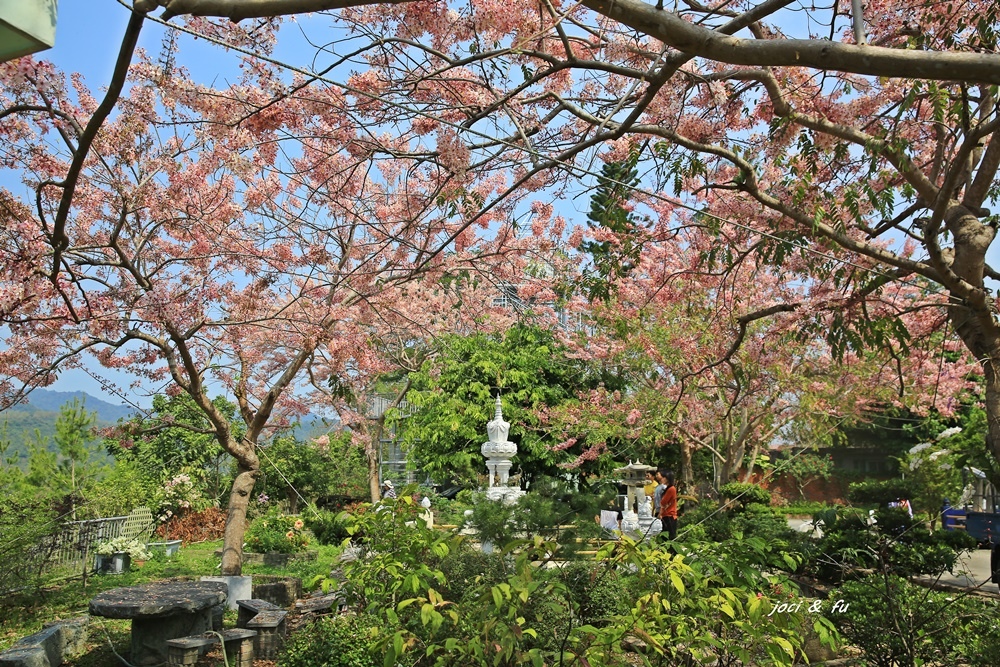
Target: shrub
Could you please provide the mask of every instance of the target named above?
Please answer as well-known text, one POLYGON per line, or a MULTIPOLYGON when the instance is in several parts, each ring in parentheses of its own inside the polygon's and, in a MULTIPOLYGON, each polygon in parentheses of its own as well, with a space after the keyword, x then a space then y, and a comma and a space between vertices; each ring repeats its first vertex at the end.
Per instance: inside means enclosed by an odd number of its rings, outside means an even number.
POLYGON ((834 508, 836 506, 829 503, 816 501, 806 501, 796 500, 789 503, 782 508, 785 513, 791 515, 806 515, 811 516, 817 513, 825 510, 834 508))
POLYGON ((774 545, 787 544, 794 532, 789 526, 785 514, 779 509, 757 503, 748 503, 741 512, 735 512, 731 519, 728 538, 738 533, 746 537, 759 537, 774 545))
POLYGON ((584 624, 598 625, 606 623, 611 618, 628 612, 632 601, 641 591, 634 590, 636 586, 635 578, 621 573, 608 564, 600 564, 592 562, 571 562, 554 572, 565 587, 570 602, 579 621, 584 624))
POLYGON ((933 534, 935 539, 948 546, 956 552, 967 550, 973 550, 978 548, 978 540, 962 530, 939 530, 933 534))
POLYGON ((509 560, 501 553, 486 554, 465 544, 463 544, 442 559, 439 566, 446 582, 439 590, 445 599, 462 601, 467 593, 479 586, 493 586, 505 580, 510 573, 509 560))
POLYGON ((292 634, 277 660, 278 667, 380 667, 383 661, 371 653, 369 648, 370 642, 363 641, 365 637, 372 638, 372 633, 378 631, 379 624, 376 619, 366 615, 346 614, 321 618, 292 634))
POLYGON ((338 545, 350 536, 347 529, 348 516, 343 512, 335 512, 324 510, 308 511, 304 518, 306 526, 315 537, 319 544, 328 545, 338 545))
MULTIPOLYGON (((601 555, 609 562, 634 573, 636 596, 626 597, 631 606, 627 613, 614 616, 600 627, 589 625, 576 629, 571 651, 580 658, 580 664, 611 665, 622 650, 622 639, 630 634, 648 643, 650 654, 644 664, 683 665, 703 664, 736 665, 792 665, 801 650, 802 638, 799 631, 807 616, 800 610, 784 610, 769 617, 775 606, 788 597, 778 598, 776 583, 783 583, 781 594, 794 588, 792 584, 767 574, 777 556, 771 546, 757 537, 718 545, 702 544, 681 555, 624 540, 606 548, 601 555)), ((816 630, 824 640, 830 640, 832 628, 825 619, 816 619, 816 630)))
MULTIPOLYGON (((875 667, 914 667, 928 663, 954 665, 963 662, 962 650, 970 626, 981 609, 975 609, 972 600, 959 600, 947 594, 930 591, 893 575, 878 575, 844 584, 830 599, 845 602, 830 617, 846 639, 861 651, 866 664, 875 667)), ((995 635, 987 642, 995 643, 995 635)))
MULTIPOLYGON (((539 535, 553 538, 557 531, 557 526, 575 520, 576 513, 555 497, 545 496, 540 493, 530 492, 518 498, 518 502, 512 505, 489 501, 482 497, 474 503, 471 521, 481 540, 502 548, 514 541, 528 536, 539 535)), ((575 534, 562 536, 575 537, 575 534)))
POLYGON ((995 667, 1000 664, 1000 642, 996 641, 1000 633, 1000 602, 993 600, 984 601, 969 598, 961 601, 960 611, 967 617, 971 617, 963 632, 956 633, 955 642, 955 649, 962 657, 963 661, 973 667, 995 667))
POLYGON ((303 530, 305 526, 304 521, 298 517, 285 515, 274 511, 255 519, 246 532, 245 541, 249 551, 260 553, 294 553, 305 549, 309 541, 303 530))
POLYGON ((936 575, 953 568, 960 552, 969 542, 946 531, 933 534, 920 522, 916 521, 901 509, 885 507, 875 511, 873 518, 867 511, 850 508, 828 510, 817 515, 823 522, 824 533, 807 565, 807 570, 825 580, 836 581, 852 576, 857 569, 878 568, 904 577, 922 574, 936 575))
POLYGON ((771 500, 771 496, 770 492, 755 484, 747 483, 733 482, 722 486, 719 490, 720 497, 740 504, 745 507, 750 504, 757 504, 770 505, 771 500))
POLYGON ((855 504, 885 506, 899 499, 912 499, 916 494, 917 490, 915 486, 910 480, 898 479, 891 479, 887 480, 868 480, 849 484, 848 500, 855 504))

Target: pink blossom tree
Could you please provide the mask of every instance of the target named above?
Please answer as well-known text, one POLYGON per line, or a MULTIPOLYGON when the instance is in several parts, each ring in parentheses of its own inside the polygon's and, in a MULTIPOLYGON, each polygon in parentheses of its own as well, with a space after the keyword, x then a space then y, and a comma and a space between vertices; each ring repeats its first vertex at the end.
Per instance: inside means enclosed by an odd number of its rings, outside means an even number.
MULTIPOLYGON (((233 493, 224 571, 236 572, 246 496, 258 465, 253 444, 284 415, 305 409, 300 390, 317 352, 399 300, 396 289, 414 279, 434 281, 461 269, 485 271, 494 281, 518 282, 529 257, 491 269, 491 260, 507 255, 517 225, 529 219, 537 244, 555 243, 564 229, 556 216, 526 210, 533 199, 552 199, 593 182, 593 164, 639 154, 636 203, 648 209, 651 239, 666 240, 685 230, 698 230, 686 272, 755 277, 748 269, 767 264, 790 293, 729 310, 730 338, 714 345, 722 364, 733 344, 749 345, 748 325, 795 311, 800 326, 825 334, 836 359, 876 348, 907 355, 919 338, 956 333, 983 369, 991 451, 1000 457, 1000 327, 988 282, 1000 276, 986 261, 997 228, 989 210, 1000 153, 995 83, 1000 83, 993 2, 965 0, 947 10, 901 0, 867 2, 868 34, 849 28, 841 12, 809 10, 806 22, 787 23, 783 0, 751 6, 653 5, 632 0, 536 3, 477 0, 463 7, 425 0, 374 3, 363 0, 136 0, 113 79, 99 102, 77 77, 70 86, 51 67, 28 58, 2 67, 2 165, 25 175, 27 191, 2 195, 4 287, 0 307, 8 334, 2 364, 8 391, 50 381, 53 372, 93 350, 102 362, 187 391, 210 414, 205 386, 225 383, 239 403, 248 434, 240 442, 214 417, 218 438, 242 466, 233 493), (242 79, 226 89, 199 85, 176 66, 170 49, 160 61, 133 52, 142 25, 157 7, 188 30, 247 54, 242 79), (318 11, 332 26, 315 55, 320 71, 280 69, 271 58, 281 15, 318 11)), ((611 247, 623 247, 634 230, 601 230, 611 247)))
MULTIPOLYGON (((101 365, 134 373, 138 384, 163 383, 168 393, 187 393, 208 419, 213 437, 237 461, 238 471, 229 499, 222 573, 239 574, 247 503, 260 469, 257 445, 272 432, 310 409, 310 378, 349 375, 374 366, 372 339, 390 335, 407 285, 444 286, 453 275, 467 275, 488 284, 518 274, 537 244, 514 231, 504 206, 470 220, 469 199, 486 200, 502 183, 474 177, 447 135, 439 136, 440 150, 411 134, 372 133, 335 89, 312 90, 307 81, 280 83, 271 69, 246 60, 243 80, 221 89, 198 84, 169 58, 158 62, 133 48, 143 16, 136 14, 129 26, 113 79, 100 103, 76 75, 69 82, 49 64, 27 58, 0 66, 1 165, 22 175, 23 195, 4 190, 2 244, 4 348, 0 354, 4 397, 9 403, 93 354, 101 365), (234 398, 246 430, 240 435, 209 397, 221 391, 234 398)), ((260 51, 268 49, 273 34, 264 26, 239 38, 260 51)), ((421 307, 431 313, 435 302, 425 298, 421 307)))
POLYGON ((732 480, 741 470, 747 477, 772 442, 788 438, 790 426, 810 439, 806 445, 824 443, 839 425, 865 419, 870 413, 891 406, 950 415, 959 405, 958 397, 974 388, 975 364, 956 340, 944 341, 933 333, 941 328, 946 313, 940 308, 907 312, 914 300, 924 298, 917 290, 898 285, 884 293, 876 305, 899 318, 916 339, 905 346, 889 340, 883 348, 833 355, 830 344, 811 329, 816 317, 833 318, 831 305, 809 300, 801 284, 782 281, 780 273, 765 265, 738 264, 718 273, 700 269, 704 230, 696 225, 667 241, 645 238, 641 260, 627 274, 612 281, 611 298, 590 310, 592 329, 576 340, 576 355, 613 367, 628 378, 629 392, 594 391, 576 405, 553 416, 553 426, 563 428, 574 441, 585 437, 589 447, 580 459, 596 456, 614 443, 633 443, 632 451, 643 451, 655 461, 657 448, 669 443, 679 448, 683 479, 692 482, 691 456, 696 449, 710 452, 715 464, 717 486, 732 480))
POLYGON ((997 198, 995 179, 1000 160, 998 100, 993 86, 1000 82, 995 31, 997 8, 991 1, 966 0, 943 7, 904 0, 868 0, 857 17, 841 6, 788 12, 784 0, 747 5, 586 0, 578 4, 476 1, 464 6, 429 1, 305 0, 141 0, 134 5, 139 13, 163 8, 163 16, 221 17, 250 24, 258 19, 309 11, 324 12, 334 36, 346 35, 342 50, 366 59, 370 70, 336 84, 364 97, 357 116, 377 125, 391 118, 409 123, 413 131, 438 134, 445 163, 480 167, 479 178, 510 174, 506 185, 471 205, 484 215, 524 192, 590 181, 595 160, 618 161, 639 150, 640 191, 661 228, 698 225, 722 252, 705 251, 714 272, 729 271, 748 259, 770 263, 804 286, 803 296, 783 305, 808 311, 813 329, 826 333, 835 357, 914 340, 895 310, 878 306, 898 285, 913 289, 906 313, 946 309, 948 336, 955 333, 982 368, 991 453, 1000 458, 1000 323, 991 282, 1000 275, 986 260, 998 227, 988 205, 997 198), (677 216, 692 207, 701 217, 677 216))

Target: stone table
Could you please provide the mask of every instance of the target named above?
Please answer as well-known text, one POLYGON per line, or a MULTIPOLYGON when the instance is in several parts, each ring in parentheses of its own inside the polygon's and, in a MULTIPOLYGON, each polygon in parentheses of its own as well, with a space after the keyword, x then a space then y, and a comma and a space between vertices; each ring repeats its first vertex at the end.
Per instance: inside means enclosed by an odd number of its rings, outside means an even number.
POLYGON ((88 609, 92 615, 120 619, 132 619, 131 636, 131 664, 137 667, 152 667, 167 662, 167 640, 198 634, 211 630, 213 609, 226 602, 228 586, 221 582, 165 581, 138 586, 118 588, 103 592, 91 601, 88 609))

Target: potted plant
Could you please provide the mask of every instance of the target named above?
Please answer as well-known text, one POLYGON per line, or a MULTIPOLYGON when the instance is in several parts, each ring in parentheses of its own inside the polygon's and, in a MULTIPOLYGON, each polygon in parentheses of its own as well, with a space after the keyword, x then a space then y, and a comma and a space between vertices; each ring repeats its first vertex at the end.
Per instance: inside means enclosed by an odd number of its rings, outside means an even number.
POLYGON ((98 545, 95 550, 97 557, 97 570, 102 573, 121 573, 129 570, 131 561, 147 560, 152 557, 144 544, 136 539, 119 536, 98 545))

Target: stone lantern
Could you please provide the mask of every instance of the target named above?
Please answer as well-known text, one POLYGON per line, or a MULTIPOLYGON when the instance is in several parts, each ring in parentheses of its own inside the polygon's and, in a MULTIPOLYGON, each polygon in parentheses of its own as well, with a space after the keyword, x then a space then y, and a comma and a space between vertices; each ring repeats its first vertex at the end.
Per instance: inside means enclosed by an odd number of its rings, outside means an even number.
POLYGON ((506 503, 514 503, 524 492, 518 487, 508 486, 509 474, 511 466, 511 459, 517 452, 516 444, 508 440, 510 424, 503 419, 501 401, 498 394, 495 404, 495 418, 487 424, 488 441, 482 444, 481 452, 486 459, 489 481, 486 494, 489 499, 502 501, 506 503))
POLYGON ((647 536, 654 536, 662 531, 661 521, 653 516, 650 499, 646 497, 644 487, 646 483, 646 473, 655 471, 654 467, 636 461, 614 471, 618 478, 618 483, 622 484, 627 488, 625 507, 622 508, 622 532, 647 536))

